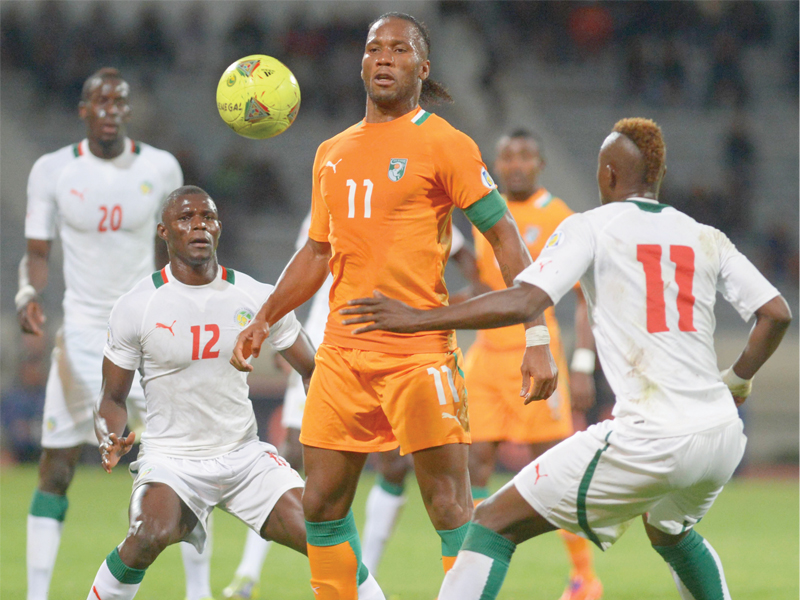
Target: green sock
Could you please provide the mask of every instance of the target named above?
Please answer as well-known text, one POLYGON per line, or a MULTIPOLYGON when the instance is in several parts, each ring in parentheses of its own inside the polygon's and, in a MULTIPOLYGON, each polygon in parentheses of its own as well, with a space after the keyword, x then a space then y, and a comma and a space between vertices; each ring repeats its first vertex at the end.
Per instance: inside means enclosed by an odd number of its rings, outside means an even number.
POLYGON ((352 511, 351 509, 345 518, 337 520, 324 522, 312 522, 306 521, 307 543, 313 546, 324 547, 334 546, 344 543, 348 543, 356 557, 359 565, 357 576, 357 584, 361 585, 367 578, 369 574, 367 567, 363 564, 360 542, 352 511))
POLYGON ((54 494, 40 491, 37 488, 34 492, 29 510, 31 516, 50 518, 63 523, 68 507, 68 499, 64 496, 54 494))
POLYGON ((387 481, 382 475, 378 475, 377 480, 377 485, 385 491, 390 494, 398 497, 403 495, 404 491, 404 482, 398 485, 387 481))
POLYGON ((499 534, 475 522, 471 522, 460 551, 468 551, 483 555, 492 560, 492 565, 479 600, 494 600, 498 595, 509 567, 511 558, 516 548, 515 544, 499 534))
POLYGON ((671 567, 685 587, 691 593, 695 600, 725 600, 727 588, 721 563, 716 553, 700 534, 693 530, 675 546, 652 546, 671 567))
POLYGON ((463 525, 455 529, 449 530, 435 530, 441 539, 442 557, 456 557, 462 545, 468 530, 469 522, 468 522, 463 525))
POLYGON ((106 563, 110 572, 120 583, 127 584, 136 584, 141 583, 147 569, 137 569, 126 566, 122 561, 119 555, 118 548, 115 548, 106 558, 106 563))
POLYGON ((487 499, 490 495, 489 490, 487 486, 471 486, 473 501, 476 503, 483 500, 487 499))

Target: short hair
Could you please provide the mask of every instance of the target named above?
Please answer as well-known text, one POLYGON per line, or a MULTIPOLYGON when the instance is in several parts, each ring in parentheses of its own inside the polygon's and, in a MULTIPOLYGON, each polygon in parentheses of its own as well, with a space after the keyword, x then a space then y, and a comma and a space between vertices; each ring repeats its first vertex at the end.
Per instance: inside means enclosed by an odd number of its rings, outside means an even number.
POLYGON ((102 82, 113 79, 117 79, 122 80, 122 77, 118 69, 111 67, 103 67, 88 77, 83 84, 81 95, 81 101, 85 101, 88 100, 91 93, 98 81, 102 82))
MULTIPOLYGON (((369 24, 370 31, 373 26, 381 20, 394 18, 403 20, 412 24, 416 29, 424 45, 424 59, 427 59, 430 53, 431 45, 431 41, 429 31, 426 25, 411 15, 400 12, 388 12, 381 15, 369 24)), ((452 103, 453 99, 443 84, 428 77, 422 84, 420 99, 420 104, 425 103, 435 104, 448 103, 452 103)))
POLYGON ((544 146, 541 138, 537 133, 522 127, 518 127, 510 132, 507 137, 510 139, 522 139, 531 140, 536 143, 540 158, 544 159, 544 146))
POLYGON ((180 197, 190 195, 202 195, 211 199, 210 195, 204 190, 198 186, 194 185, 185 185, 176 189, 169 194, 163 205, 161 213, 161 222, 164 223, 164 214, 173 202, 180 197))
POLYGON ((666 154, 666 148, 663 138, 661 129, 653 120, 642 118, 626 118, 617 122, 614 126, 613 131, 621 134, 630 139, 643 155, 645 165, 644 182, 651 185, 656 183, 663 173, 666 154))

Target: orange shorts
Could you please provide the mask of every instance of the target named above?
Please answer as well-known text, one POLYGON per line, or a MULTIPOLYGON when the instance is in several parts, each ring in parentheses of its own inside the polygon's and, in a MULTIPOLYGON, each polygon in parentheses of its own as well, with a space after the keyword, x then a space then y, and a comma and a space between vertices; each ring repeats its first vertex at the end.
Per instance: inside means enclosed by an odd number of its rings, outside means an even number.
POLYGON ((559 372, 558 389, 549 399, 524 405, 524 400, 520 397, 521 381, 520 367, 524 351, 520 349, 499 350, 490 348, 480 343, 474 343, 467 353, 465 369, 467 385, 469 391, 471 432, 473 442, 509 441, 528 444, 564 439, 573 433, 567 369, 562 351, 551 347, 559 372))
POLYGON ((300 442, 308 446, 354 452, 380 452, 400 447, 403 454, 451 443, 470 443, 467 397, 461 365, 463 361, 460 350, 444 353, 397 355, 321 344, 316 355, 316 366, 308 392, 301 429, 300 442))

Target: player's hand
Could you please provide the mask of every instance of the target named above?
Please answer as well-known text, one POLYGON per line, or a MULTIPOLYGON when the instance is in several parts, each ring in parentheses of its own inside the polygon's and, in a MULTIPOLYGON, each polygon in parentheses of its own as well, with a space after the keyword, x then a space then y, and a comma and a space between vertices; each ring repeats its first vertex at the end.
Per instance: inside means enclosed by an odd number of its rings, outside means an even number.
POLYGON ((121 439, 113 432, 100 444, 99 449, 101 456, 101 464, 106 472, 111 473, 112 469, 118 464, 120 457, 129 452, 133 445, 135 440, 135 433, 131 431, 126 438, 121 439))
POLYGON ((340 315, 362 315, 342 321, 344 325, 371 323, 366 326, 357 328, 352 331, 353 335, 376 330, 381 330, 399 333, 412 333, 418 331, 415 327, 417 318, 422 311, 415 309, 400 301, 389 298, 378 291, 374 291, 372 297, 355 299, 348 301, 348 306, 353 307, 340 310, 340 315))
POLYGON ((593 376, 585 373, 570 371, 570 392, 572 409, 577 411, 584 412, 588 410, 594 405, 596 397, 595 385, 593 376))
POLYGON ((246 361, 251 356, 258 357, 263 343, 269 336, 269 326, 267 322, 257 317, 238 335, 230 362, 237 370, 244 372, 252 372, 253 366, 246 361))
POLYGON ((43 326, 46 320, 41 304, 37 300, 33 299, 26 304, 17 314, 19 322, 22 332, 39 336, 43 335, 43 326))
POLYGON ((557 386, 558 370, 548 345, 526 347, 521 368, 522 378, 522 385, 520 396, 525 398, 525 405, 532 401, 546 399, 553 394, 557 386))
POLYGON ((747 399, 747 397, 737 396, 738 395, 733 395, 733 399, 737 408, 743 405, 744 403, 747 399))

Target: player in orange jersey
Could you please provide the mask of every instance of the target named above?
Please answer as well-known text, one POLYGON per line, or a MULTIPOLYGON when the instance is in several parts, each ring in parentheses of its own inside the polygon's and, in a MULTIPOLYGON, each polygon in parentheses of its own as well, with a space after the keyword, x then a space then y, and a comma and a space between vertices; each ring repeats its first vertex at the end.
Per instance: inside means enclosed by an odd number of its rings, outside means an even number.
MULTIPOLYGON (((307 527, 311 582, 318 599, 356 599, 356 586, 368 573, 361 561, 359 540, 350 508, 367 454, 397 448, 413 455, 416 474, 428 515, 441 538, 444 569, 451 567, 473 510, 468 471, 469 424, 461 358, 453 331, 408 335, 380 332, 355 337, 338 312, 351 300, 379 290, 421 309, 447 305, 444 269, 451 239, 451 212, 458 206, 490 242, 508 285, 531 260, 514 221, 487 171, 475 142, 440 118, 420 108, 420 101, 450 99, 445 90, 430 80, 429 37, 423 25, 407 14, 389 13, 376 20, 369 29, 361 70, 367 94, 365 119, 319 146, 313 169, 312 219, 307 243, 294 256, 278 281, 276 290, 238 340, 231 361, 238 369, 251 370, 247 357, 258 354, 273 322, 311 297, 331 272, 334 279, 330 295, 330 314, 308 394, 301 431, 307 480, 303 501, 307 527)), ((556 367, 546 343, 526 348, 522 368, 524 391, 532 398, 547 398, 557 386, 556 367)), ((529 326, 537 335, 545 328, 543 319, 529 326)))
MULTIPOLYGON (((573 433, 571 410, 585 411, 594 403, 594 384, 592 376, 595 362, 594 342, 588 320, 586 304, 580 289, 576 286, 576 348, 569 375, 558 324, 553 307, 544 312, 550 336, 550 349, 555 358, 559 374, 559 388, 547 401, 524 405, 517 395, 518 373, 516 358, 524 349, 524 333, 521 325, 479 331, 475 342, 466 354, 465 373, 470 396, 470 418, 473 443, 470 449, 470 476, 475 503, 488 497, 488 481, 494 470, 498 445, 504 441, 529 444, 535 457, 573 433)), ((531 255, 535 258, 561 222, 572 213, 565 203, 539 184, 538 178, 545 165, 542 144, 536 135, 524 130, 517 130, 499 140, 494 168, 508 205, 531 255)), ((570 580, 561 600, 598 600, 602 594, 602 586, 593 569, 592 551, 588 540, 562 530, 572 564, 570 580)), ((492 289, 501 289, 506 286, 485 238, 475 235, 477 261, 481 283, 492 289)))

